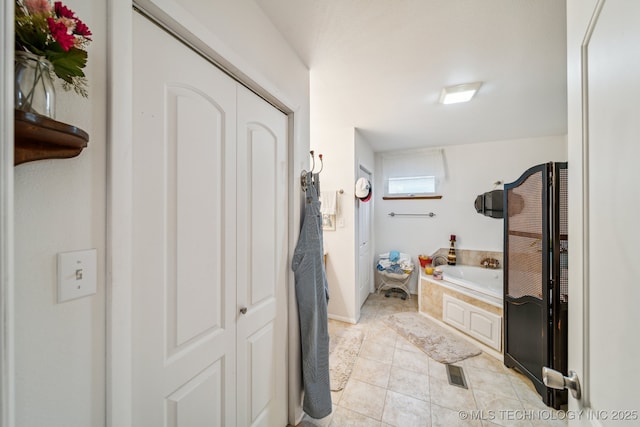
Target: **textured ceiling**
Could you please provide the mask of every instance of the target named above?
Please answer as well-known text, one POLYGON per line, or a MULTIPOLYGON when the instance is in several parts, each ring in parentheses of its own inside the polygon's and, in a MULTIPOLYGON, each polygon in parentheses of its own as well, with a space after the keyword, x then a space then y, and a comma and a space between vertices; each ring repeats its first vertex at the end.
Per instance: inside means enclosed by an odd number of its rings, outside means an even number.
POLYGON ((277 27, 311 71, 312 131, 323 126, 352 126, 358 128, 376 151, 404 148, 470 143, 566 134, 566 36, 565 1, 557 0, 254 0, 277 27), (475 99, 467 104, 442 105, 437 102, 442 87, 474 81, 484 82, 475 99))

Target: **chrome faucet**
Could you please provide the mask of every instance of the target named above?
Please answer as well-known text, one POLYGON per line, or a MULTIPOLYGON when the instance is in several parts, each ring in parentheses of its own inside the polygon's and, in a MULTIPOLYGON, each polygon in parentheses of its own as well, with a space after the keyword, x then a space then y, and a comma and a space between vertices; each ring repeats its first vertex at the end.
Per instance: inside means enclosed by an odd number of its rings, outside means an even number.
POLYGON ((435 267, 439 265, 443 265, 448 263, 447 257, 442 255, 437 255, 432 258, 432 266, 435 267), (439 259, 443 261, 443 262, 439 264, 437 264, 437 260, 439 259))
POLYGON ((481 266, 485 268, 496 269, 500 268, 500 264, 499 260, 492 258, 486 258, 481 261, 481 266))

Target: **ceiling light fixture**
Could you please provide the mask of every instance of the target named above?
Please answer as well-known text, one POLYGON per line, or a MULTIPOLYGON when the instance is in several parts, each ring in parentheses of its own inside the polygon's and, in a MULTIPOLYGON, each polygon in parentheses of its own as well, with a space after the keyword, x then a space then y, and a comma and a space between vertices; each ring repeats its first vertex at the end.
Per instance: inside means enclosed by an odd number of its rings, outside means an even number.
POLYGON ((476 82, 474 83, 469 83, 451 86, 443 88, 440 97, 439 102, 443 104, 450 104, 457 103, 466 102, 470 101, 481 86, 483 82, 476 82))

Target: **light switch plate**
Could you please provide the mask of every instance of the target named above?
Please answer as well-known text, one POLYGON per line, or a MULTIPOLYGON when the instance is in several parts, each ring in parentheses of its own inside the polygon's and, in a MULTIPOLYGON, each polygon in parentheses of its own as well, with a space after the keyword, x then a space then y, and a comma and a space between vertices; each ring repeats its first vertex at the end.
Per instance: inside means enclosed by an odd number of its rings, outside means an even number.
POLYGON ((58 303, 60 303, 90 295, 95 294, 97 290, 97 252, 95 248, 86 250, 58 253, 58 303))

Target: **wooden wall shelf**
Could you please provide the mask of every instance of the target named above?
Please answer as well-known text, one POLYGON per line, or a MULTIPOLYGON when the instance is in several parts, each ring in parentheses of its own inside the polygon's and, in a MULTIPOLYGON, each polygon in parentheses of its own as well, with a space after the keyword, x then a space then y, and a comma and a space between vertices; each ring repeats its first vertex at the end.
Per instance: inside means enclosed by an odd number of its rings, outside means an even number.
POLYGON ((84 130, 37 114, 15 110, 14 149, 14 165, 18 165, 26 162, 45 159, 58 159, 77 157, 88 144, 89 136, 84 130))

